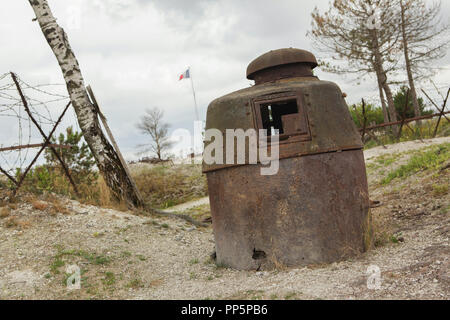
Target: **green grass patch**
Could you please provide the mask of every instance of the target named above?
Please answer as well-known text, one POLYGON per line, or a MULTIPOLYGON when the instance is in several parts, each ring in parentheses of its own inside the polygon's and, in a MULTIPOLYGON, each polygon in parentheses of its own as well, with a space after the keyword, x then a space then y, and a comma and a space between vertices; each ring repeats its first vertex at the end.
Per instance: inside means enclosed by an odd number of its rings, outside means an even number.
POLYGON ((396 153, 398 154, 391 154, 383 155, 378 157, 373 161, 378 165, 378 169, 380 167, 385 167, 390 165, 394 163, 399 160, 402 156, 404 154, 400 153, 396 153))
POLYGON ((419 172, 427 170, 435 170, 440 169, 440 165, 441 165, 450 158, 450 143, 449 143, 439 145, 430 147, 420 151, 415 152, 411 158, 409 159, 407 163, 392 171, 384 178, 382 179, 381 183, 385 185, 389 183, 393 180, 397 178, 401 178, 410 176, 419 172))
POLYGON ((65 260, 72 260, 71 257, 76 257, 81 258, 91 264, 96 265, 104 265, 108 264, 112 259, 103 255, 94 253, 79 249, 64 249, 63 250, 61 246, 57 246, 58 250, 57 254, 53 258, 52 264, 50 265, 50 269, 53 274, 60 274, 59 268, 65 265, 67 261, 65 260))
POLYGON ((446 184, 437 184, 433 185, 433 195, 438 197, 446 195, 449 191, 449 187, 448 183, 446 184))
POLYGON ((208 203, 206 204, 205 204, 193 207, 183 212, 185 214, 189 215, 198 221, 201 221, 211 216, 210 207, 209 203, 208 203))
POLYGON ((397 234, 395 234, 391 235, 390 240, 392 243, 397 244, 401 242, 403 242, 403 238, 401 233, 397 234))
POLYGON ((54 274, 58 274, 60 273, 59 268, 65 265, 65 262, 58 257, 55 257, 55 258, 52 263, 50 267, 50 271, 54 274))
POLYGON ((128 251, 124 251, 121 253, 121 257, 124 258, 128 258, 132 256, 132 253, 128 251))
POLYGON ((297 297, 297 293, 293 292, 290 292, 286 294, 284 298, 286 299, 284 300, 291 300, 296 298, 297 297))
POLYGON ((137 278, 130 280, 127 285, 128 288, 132 288, 135 289, 144 287, 144 285, 141 279, 137 278))
POLYGON ((105 272, 105 275, 103 279, 102 280, 103 283, 108 286, 111 286, 115 284, 116 280, 115 276, 113 272, 105 272))
POLYGON ((135 256, 141 261, 146 261, 147 259, 145 256, 138 254, 135 256))

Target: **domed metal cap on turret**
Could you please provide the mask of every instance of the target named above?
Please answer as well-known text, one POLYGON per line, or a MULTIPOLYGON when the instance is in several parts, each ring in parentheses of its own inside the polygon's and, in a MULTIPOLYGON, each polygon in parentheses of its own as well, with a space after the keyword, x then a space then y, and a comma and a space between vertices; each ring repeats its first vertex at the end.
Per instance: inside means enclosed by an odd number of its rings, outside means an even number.
POLYGON ((315 57, 311 52, 304 50, 293 48, 282 48, 284 49, 273 50, 266 53, 260 56, 254 60, 248 65, 247 72, 247 79, 254 80, 255 74, 263 70, 279 66, 291 64, 304 64, 308 65, 312 69, 318 66, 317 61, 315 57))

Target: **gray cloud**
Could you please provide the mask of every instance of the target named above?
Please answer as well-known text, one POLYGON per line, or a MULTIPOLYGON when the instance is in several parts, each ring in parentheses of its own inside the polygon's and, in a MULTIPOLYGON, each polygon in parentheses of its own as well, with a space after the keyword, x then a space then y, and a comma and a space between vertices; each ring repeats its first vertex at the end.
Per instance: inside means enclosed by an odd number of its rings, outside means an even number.
MULTIPOLYGON (((191 65, 199 105, 204 119, 208 103, 217 97, 249 85, 249 81, 245 79, 245 71, 249 62, 266 51, 284 47, 296 47, 312 50, 311 43, 305 35, 310 26, 310 13, 316 5, 323 10, 328 6, 328 0, 307 1, 291 0, 190 0, 136 0, 132 1, 112 0, 74 0, 70 2, 76 10, 71 10, 65 1, 48 0, 59 23, 65 27, 87 83, 92 85, 120 145, 127 156, 133 157, 135 146, 147 140, 134 128, 145 108, 157 106, 165 110, 166 120, 171 123, 173 129, 180 127, 191 128, 194 119, 193 102, 189 81, 178 81, 178 75, 191 65), (73 28, 69 22, 74 19, 79 22, 79 28, 73 28), (73 16, 77 10, 81 14, 73 16)), ((3 41, 0 57, 0 74, 13 69, 30 82, 63 82, 59 68, 36 23, 31 21, 33 13, 27 1, 7 0, 0 14, 0 37, 3 41)), ((319 78, 337 82, 349 96, 348 103, 359 101, 362 97, 377 100, 376 83, 372 80, 357 86, 347 77, 326 74, 318 70, 319 78)), ((444 71, 435 78, 438 83, 449 83, 450 71, 444 71)), ((450 1, 443 1, 443 19, 447 21, 450 14, 450 1)), ((448 56, 442 63, 450 64, 448 56)))

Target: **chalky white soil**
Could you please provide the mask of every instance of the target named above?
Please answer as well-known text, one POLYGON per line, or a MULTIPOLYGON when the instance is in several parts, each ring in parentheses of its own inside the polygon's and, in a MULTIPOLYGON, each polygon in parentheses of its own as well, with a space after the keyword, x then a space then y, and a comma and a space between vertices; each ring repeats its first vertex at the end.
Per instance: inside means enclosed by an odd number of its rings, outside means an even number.
MULTIPOLYGON (((378 185, 376 176, 371 179, 371 199, 381 201, 381 206, 371 210, 374 216, 383 214, 389 216, 398 238, 404 241, 377 248, 355 259, 329 265, 266 271, 238 271, 218 267, 208 259, 214 248, 214 240, 211 228, 195 228, 182 220, 157 217, 139 216, 129 213, 83 205, 74 201, 64 200, 68 213, 50 214, 49 210, 38 211, 28 203, 18 203, 8 218, 0 218, 0 299, 257 299, 450 299, 450 217, 447 208, 450 202, 450 194, 435 196, 426 184, 433 185, 435 177, 419 174, 384 186, 378 185), (71 264, 81 268, 81 290, 67 290, 65 270, 71 264), (376 265, 380 270, 380 288, 368 289, 368 267, 376 265), (7 221, 13 216, 18 225, 8 227, 7 221)), ((425 147, 433 143, 450 142, 449 137, 433 141, 413 142, 366 151, 367 163, 388 152, 402 152, 425 147)), ((449 169, 440 174, 439 183, 449 181, 449 169)), ((368 175, 376 175, 378 171, 372 170, 368 175)))
POLYGON ((445 143, 450 143, 450 137, 439 137, 439 138, 419 140, 410 141, 394 144, 384 146, 386 147, 381 146, 369 149, 364 151, 364 155, 367 163, 368 162, 372 161, 374 158, 388 154, 407 152, 413 150, 420 149, 424 147, 429 146, 445 143))

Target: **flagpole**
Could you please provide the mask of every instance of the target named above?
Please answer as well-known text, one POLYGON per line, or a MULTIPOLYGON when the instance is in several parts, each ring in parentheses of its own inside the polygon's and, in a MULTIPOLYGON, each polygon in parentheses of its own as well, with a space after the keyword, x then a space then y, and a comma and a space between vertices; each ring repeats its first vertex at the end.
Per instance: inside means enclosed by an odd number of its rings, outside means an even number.
POLYGON ((195 91, 194 87, 192 74, 189 66, 188 71, 189 69, 189 77, 191 81, 192 90, 194 101, 195 112, 196 116, 196 120, 198 121, 200 120, 199 118, 197 102, 196 97, 195 91))

